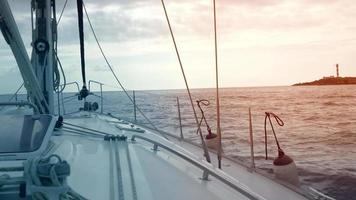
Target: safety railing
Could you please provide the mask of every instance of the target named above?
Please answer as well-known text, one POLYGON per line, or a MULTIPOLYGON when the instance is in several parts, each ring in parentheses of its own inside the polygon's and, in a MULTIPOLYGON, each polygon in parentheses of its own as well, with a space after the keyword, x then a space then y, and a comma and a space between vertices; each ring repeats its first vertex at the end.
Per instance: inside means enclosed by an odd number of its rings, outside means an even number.
MULTIPOLYGON (((63 114, 66 114, 65 103, 65 99, 70 98, 75 96, 68 97, 64 97, 63 91, 62 89, 60 93, 57 94, 59 95, 58 98, 57 106, 60 107, 62 104, 63 114)), ((78 82, 74 81, 72 82, 67 82, 69 83, 59 85, 60 88, 67 87, 71 85, 72 85, 76 86, 77 92, 78 94, 80 91, 80 87, 78 82)))
MULTIPOLYGON (((175 127, 179 129, 176 136, 174 135, 177 139, 187 141, 189 140, 185 139, 183 128, 183 121, 180 98, 176 96, 169 95, 173 104, 174 98, 176 102, 176 108, 177 108, 176 112, 171 112, 170 114, 176 114, 175 120, 177 119, 175 127)), ((104 108, 104 104, 103 87, 106 86, 110 87, 110 86, 99 81, 93 80, 89 80, 88 87, 89 91, 93 90, 93 84, 99 85, 99 89, 100 95, 96 95, 92 92, 91 94, 99 98, 100 98, 100 113, 104 113, 105 109, 104 108)), ((127 118, 130 115, 126 115, 126 118, 122 117, 124 120, 141 125, 146 125, 145 121, 139 121, 137 113, 137 92, 132 91, 133 107, 133 120, 127 118)), ((249 116, 250 128, 249 137, 250 141, 251 153, 251 165, 250 167, 252 170, 255 169, 255 161, 254 154, 253 139, 252 124, 251 113, 249 116)), ((152 98, 161 98, 164 96, 168 97, 168 95, 160 94, 154 92, 140 91, 139 94, 140 99, 145 101, 147 97, 152 98)), ((62 106, 63 114, 66 114, 66 109, 65 107, 66 103, 72 100, 71 98, 75 96, 70 96, 64 97, 63 90, 60 94, 61 99, 58 103, 58 106, 62 106)), ((80 87, 79 82, 72 82, 66 83, 66 87, 71 85, 75 86, 77 91, 80 92, 80 87)), ((165 127, 169 127, 173 124, 166 124, 165 127)), ((161 134, 161 130, 154 130, 157 131, 161 134)), ((184 119, 185 124, 187 120, 188 119, 184 119)), ((167 133, 172 131, 163 131, 167 133)), ((61 87, 65 87, 62 84, 61 87)), ((188 110, 182 110, 186 112, 188 110)), ((116 86, 111 86, 112 88, 116 86)), ((162 123, 161 121, 157 123, 162 123)), ((191 137, 191 135, 188 136, 191 137)))
MULTIPOLYGON (((171 123, 161 124, 168 119, 162 120, 159 119, 154 122, 162 127, 158 129, 152 129, 163 135, 167 135, 162 133, 162 128, 170 130, 163 131, 172 133, 172 129, 176 134, 169 134, 172 135, 176 138, 183 141, 189 141, 189 139, 185 139, 185 132, 189 132, 187 138, 194 136, 192 129, 187 123, 191 123, 193 127, 193 122, 186 118, 187 114, 186 112, 191 110, 184 108, 188 103, 183 100, 183 111, 182 108, 180 97, 173 95, 162 94, 154 92, 144 91, 132 91, 132 95, 133 103, 131 103, 133 109, 130 111, 133 115, 130 114, 127 106, 120 108, 120 104, 112 102, 113 105, 117 104, 117 106, 111 107, 111 110, 104 109, 104 103, 103 90, 104 86, 109 87, 115 87, 103 83, 99 81, 91 80, 88 83, 88 88, 91 93, 94 94, 93 89, 93 84, 99 85, 99 95, 93 95, 100 98, 100 113, 108 112, 121 112, 117 110, 113 111, 112 109, 118 107, 116 108, 120 110, 126 114, 121 114, 121 118, 127 121, 141 125, 143 125, 147 128, 151 128, 145 121, 139 120, 139 116, 137 115, 136 110, 137 104, 146 103, 148 99, 154 99, 151 101, 155 102, 162 99, 160 98, 165 98, 164 101, 169 101, 173 103, 170 105, 176 107, 176 110, 167 109, 163 109, 163 113, 168 110, 170 111, 162 114, 163 115, 170 115, 168 121, 171 123), (185 126, 189 127, 185 130, 183 130, 184 125, 185 126), (173 125, 172 120, 176 121, 173 125)), ((154 113, 159 111, 162 112, 160 105, 154 103, 153 106, 149 108, 150 110, 147 114, 151 115, 151 117, 155 117, 154 113)), ((251 131, 250 135, 251 147, 251 169, 255 168, 254 160, 253 139, 253 135, 251 131)), ((79 84, 75 82, 71 82, 66 85, 74 84, 79 92, 80 90, 79 84)), ((62 93, 62 106, 65 114, 65 103, 62 93)), ((106 99, 107 104, 110 105, 110 99, 106 99)), ((141 109, 146 109, 143 104, 141 109)), ((252 125, 250 130, 252 131, 252 125)))
POLYGON ((20 101, 22 102, 0 102, 0 106, 28 106, 32 108, 35 114, 38 114, 39 112, 37 107, 33 104, 29 102, 25 101, 20 101))
POLYGON ((100 87, 100 96, 97 97, 99 97, 101 102, 101 107, 100 105, 101 109, 101 113, 103 113, 103 92, 102 88, 104 84, 100 82, 92 80, 89 80, 88 84, 88 88, 90 92, 91 90, 91 83, 94 83, 99 85, 100 87))
MULTIPOLYGON (((174 138, 196 146, 201 147, 198 142, 194 142, 191 138, 192 134, 184 135, 184 132, 187 133, 189 128, 189 124, 187 124, 187 115, 181 115, 186 114, 187 110, 183 107, 187 105, 186 104, 185 100, 181 101, 177 94, 170 95, 162 94, 154 92, 140 91, 136 92, 132 90, 133 108, 133 116, 129 119, 122 117, 120 118, 148 129, 153 131, 157 131, 159 134, 168 136, 170 138, 174 138), (171 104, 170 106, 175 106, 176 110, 169 109, 171 116, 175 115, 174 119, 177 119, 174 126, 180 130, 175 129, 175 132, 169 131, 159 128, 159 130, 155 129, 146 125, 145 121, 139 121, 136 112, 136 107, 141 105, 144 110, 145 108, 142 103, 146 102, 148 100, 145 98, 158 98, 154 100, 161 100, 162 96, 169 96, 171 104), (185 124, 187 127, 185 131, 182 130, 185 124)), ((247 139, 249 137, 250 156, 251 162, 246 162, 242 163, 238 160, 231 158, 223 156, 224 158, 238 163, 244 166, 249 170, 257 172, 260 174, 264 175, 260 170, 256 169, 255 158, 254 141, 254 137, 253 133, 252 124, 251 110, 249 109, 249 114, 248 118, 249 126, 249 135, 245 135, 247 139)), ((100 113, 104 114, 104 104, 103 89, 104 85, 109 86, 105 84, 98 81, 90 80, 88 83, 88 87, 89 91, 93 90, 93 84, 98 84, 100 88, 100 95, 93 95, 101 99, 100 105, 101 105, 100 113)), ((0 107, 3 106, 29 106, 33 109, 35 113, 38 113, 37 107, 31 103, 23 101, 25 102, 4 102, 0 103, 0 107)), ((58 102, 58 106, 62 105, 64 114, 65 114, 65 102, 71 100, 70 98, 74 97, 77 95, 64 97, 61 91, 61 101, 58 102)), ((74 85, 79 93, 80 89, 79 83, 75 82, 70 82, 65 85, 74 85)), ((165 148, 165 147, 156 142, 152 140, 148 142, 154 143, 153 149, 157 149, 159 147, 165 148)), ((202 178, 206 178, 208 174, 211 174, 211 172, 203 169, 204 174, 202 178)), ((150 108, 149 114, 153 113, 158 110, 153 110, 150 108)), ((12 98, 16 99, 17 91, 12 98)), ((153 105, 154 109, 160 106, 156 104, 157 105, 153 105)), ((153 121, 156 123, 160 123, 163 121, 153 121)), ((169 127, 166 125, 174 125, 172 124, 167 124, 163 126, 169 127)), ((110 104, 109 100, 104 101, 110 104)), ((162 100, 167 102, 167 98, 162 100)), ((149 140, 148 138, 144 138, 144 140, 149 140)), ((172 120, 164 120, 172 122, 172 120)), ((139 138, 139 136, 135 136, 135 138, 139 138)), ((210 149, 209 151, 215 152, 210 149)), ((294 190, 296 188, 290 188, 294 190)), ((126 109, 130 107, 125 107, 126 109)))
POLYGON ((60 87, 72 85, 76 85, 77 87, 78 93, 80 91, 80 87, 78 82, 74 81, 75 82, 70 82, 65 84, 64 86, 63 84, 59 86, 62 86, 60 87))

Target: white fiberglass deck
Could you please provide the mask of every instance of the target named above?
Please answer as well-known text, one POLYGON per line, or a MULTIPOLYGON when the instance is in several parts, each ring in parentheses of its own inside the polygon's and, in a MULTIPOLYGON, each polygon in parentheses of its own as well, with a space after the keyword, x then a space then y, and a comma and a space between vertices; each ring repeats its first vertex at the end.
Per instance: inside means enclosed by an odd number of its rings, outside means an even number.
MULTIPOLYGON (((143 128, 137 131, 137 127, 132 127, 124 122, 102 115, 90 114, 82 112, 65 118, 65 122, 117 135, 124 135, 128 137, 127 141, 104 141, 103 137, 89 137, 76 134, 64 129, 56 132, 56 136, 52 137, 52 141, 56 144, 50 153, 58 154, 64 159, 68 161, 71 167, 71 174, 68 180, 69 185, 77 192, 90 199, 172 199, 202 199, 206 200, 213 199, 248 199, 245 195, 241 194, 232 188, 213 177, 209 176, 209 182, 201 179, 203 171, 197 167, 179 157, 163 149, 156 151, 152 150, 153 144, 138 139, 134 142, 130 141, 132 134, 140 135, 160 142, 165 145, 185 154, 198 162, 202 161, 202 150, 195 146, 185 143, 178 143, 186 149, 196 154, 194 155, 169 141, 146 130, 142 133, 143 128), (120 164, 118 171, 117 159, 120 164), (134 128, 136 131, 129 131, 134 128)), ((262 199, 284 200, 289 199, 305 199, 304 197, 281 185, 256 173, 252 173, 237 164, 230 161, 224 161, 224 172, 221 171, 206 163, 204 164, 219 174, 231 180, 237 185, 249 191, 256 197, 262 199)))

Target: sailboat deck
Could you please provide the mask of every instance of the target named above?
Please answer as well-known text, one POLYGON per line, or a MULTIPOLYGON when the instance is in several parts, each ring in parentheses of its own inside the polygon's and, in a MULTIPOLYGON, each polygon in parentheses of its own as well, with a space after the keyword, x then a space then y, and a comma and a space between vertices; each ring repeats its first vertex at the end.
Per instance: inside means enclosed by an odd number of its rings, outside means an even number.
MULTIPOLYGON (((83 136, 64 131, 57 131, 55 136, 52 140, 56 145, 51 152, 59 155, 70 163, 71 167, 71 175, 68 180, 68 184, 77 192, 90 199, 201 199, 225 199, 229 197, 233 194, 237 199, 247 199, 247 198, 227 187, 220 188, 214 181, 204 181, 200 179, 202 171, 192 165, 183 161, 175 156, 163 151, 155 151, 151 149, 153 146, 143 142, 119 141, 105 141, 104 138, 83 136), (118 175, 118 167, 116 153, 116 149, 118 154, 120 166, 120 175, 118 175), (123 197, 119 198, 122 194, 119 192, 123 192, 123 197)), ((102 118, 97 117, 71 118, 65 120, 65 121, 78 125, 97 129, 101 131, 113 134, 130 136, 133 134, 128 131, 119 130, 114 123, 109 123, 102 118)))
MULTIPOLYGON (((130 140, 133 135, 141 136, 165 145, 197 162, 202 162, 202 150, 193 145, 179 141, 171 142, 149 131, 116 119, 106 116, 82 112, 66 117, 63 122, 88 128, 115 135, 125 135, 128 140, 104 140, 104 137, 79 135, 66 129, 56 131, 52 141, 56 144, 50 153, 58 154, 70 163, 71 173, 67 183, 77 192, 90 199, 218 199, 305 199, 304 197, 277 183, 259 174, 250 172, 244 167, 230 161, 224 161, 224 172, 207 163, 206 166, 244 190, 251 192, 251 196, 242 193, 222 182, 210 175, 208 182, 201 179, 203 171, 196 166, 173 153, 160 148, 156 151, 152 143, 139 139, 135 141, 130 140), (187 151, 174 143, 183 146, 187 151)), ((174 137, 169 139, 173 141, 174 137)))

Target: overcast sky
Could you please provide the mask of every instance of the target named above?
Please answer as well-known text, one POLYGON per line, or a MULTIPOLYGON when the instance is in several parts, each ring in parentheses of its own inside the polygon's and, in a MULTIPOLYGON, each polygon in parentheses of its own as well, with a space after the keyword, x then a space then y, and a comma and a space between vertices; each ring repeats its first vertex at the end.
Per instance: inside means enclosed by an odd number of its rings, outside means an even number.
MULTIPOLYGON (((356 76, 356 3, 352 0, 217 0, 220 83, 222 87, 262 86, 289 85, 298 82, 310 81, 335 74, 335 64, 339 63, 341 76, 356 76)), ((164 16, 160 0, 85 0, 88 11, 104 50, 123 84, 129 89, 159 89, 184 88, 184 83, 164 16)), ((189 83, 194 88, 213 87, 215 82, 212 0, 166 0, 166 4, 189 83)), ((81 81, 76 10, 76 1, 70 0, 59 25, 59 53, 68 81, 81 81)), ((108 84, 116 85, 99 51, 85 19, 85 35, 87 73, 88 79, 98 80, 108 84)), ((0 37, 0 89, 1 93, 14 91, 21 83, 21 78, 10 50, 1 35, 0 37)), ((9 0, 10 4, 26 45, 30 53, 30 0, 9 0)), ((65 0, 57 0, 58 14, 65 0)))

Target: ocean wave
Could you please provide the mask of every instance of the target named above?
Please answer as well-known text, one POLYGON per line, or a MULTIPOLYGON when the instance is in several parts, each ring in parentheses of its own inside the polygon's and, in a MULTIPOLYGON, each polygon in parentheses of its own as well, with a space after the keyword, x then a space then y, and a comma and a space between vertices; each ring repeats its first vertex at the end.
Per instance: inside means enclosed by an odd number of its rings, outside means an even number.
POLYGON ((337 103, 332 101, 327 101, 329 102, 325 102, 321 105, 328 106, 337 106, 341 105, 337 103))
POLYGON ((314 121, 319 119, 321 117, 314 115, 306 118, 303 119, 306 121, 314 121))
POLYGON ((341 127, 351 125, 355 122, 348 121, 344 121, 342 122, 337 122, 336 125, 337 127, 341 127))
POLYGON ((327 195, 335 198, 339 200, 356 200, 356 192, 355 188, 356 182, 356 176, 351 174, 342 173, 334 174, 326 173, 314 172, 310 170, 302 168, 298 168, 298 173, 301 179, 302 183, 309 185, 314 185, 327 195))
POLYGON ((356 98, 356 96, 352 95, 323 95, 325 96, 319 96, 318 98, 324 99, 328 99, 343 98, 356 98))
POLYGON ((355 176, 348 174, 339 174, 335 175, 327 176, 327 180, 331 183, 328 186, 323 189, 323 193, 324 192, 328 195, 336 198, 339 200, 356 200, 356 192, 355 188, 356 182, 356 176, 355 176), (334 186, 339 186, 337 187, 334 186))
POLYGON ((354 173, 356 172, 356 169, 354 168, 344 168, 343 170, 354 173))
POLYGON ((348 130, 341 130, 343 131, 338 131, 333 133, 333 136, 335 136, 340 139, 344 139, 349 140, 353 138, 354 137, 356 137, 356 133, 348 130))

